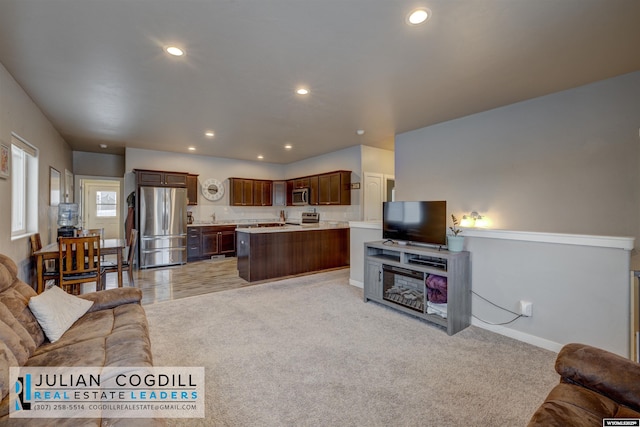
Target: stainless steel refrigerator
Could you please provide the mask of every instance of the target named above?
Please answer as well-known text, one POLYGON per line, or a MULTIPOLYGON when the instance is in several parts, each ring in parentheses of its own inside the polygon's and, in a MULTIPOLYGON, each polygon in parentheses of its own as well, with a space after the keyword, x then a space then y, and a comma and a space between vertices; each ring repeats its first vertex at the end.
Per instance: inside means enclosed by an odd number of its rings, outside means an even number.
POLYGON ((187 197, 186 188, 140 187, 139 217, 140 239, 140 247, 139 260, 140 268, 179 264, 184 264, 187 260, 187 219, 186 215, 187 197))

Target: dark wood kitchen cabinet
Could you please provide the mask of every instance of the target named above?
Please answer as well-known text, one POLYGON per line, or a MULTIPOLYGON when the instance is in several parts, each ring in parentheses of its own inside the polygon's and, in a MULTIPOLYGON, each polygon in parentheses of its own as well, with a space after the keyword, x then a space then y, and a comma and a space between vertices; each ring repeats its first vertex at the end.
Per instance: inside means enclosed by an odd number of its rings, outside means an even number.
POLYGON ((192 174, 187 174, 187 199, 188 205, 198 205, 198 175, 192 174))
POLYGON ((319 176, 312 176, 308 178, 309 182, 309 204, 312 205, 318 205, 319 203, 319 176))
POLYGON ((135 169, 137 184, 139 186, 177 187, 187 187, 187 173, 162 171, 135 169))
POLYGON ((187 234, 187 255, 188 261, 193 261, 201 259, 201 242, 200 244, 201 236, 200 227, 188 227, 187 234))
POLYGON ((350 189, 351 183, 351 171, 337 171, 317 176, 319 189, 318 194, 318 205, 351 205, 351 193, 350 189))
POLYGON ((303 178, 298 178, 293 180, 293 188, 297 189, 304 188, 309 188, 309 180, 308 176, 303 178))
POLYGON ((272 206, 272 181, 264 180, 254 180, 253 185, 253 206, 272 206))
POLYGON ((191 226, 188 230, 188 247, 187 249, 188 261, 194 261, 208 259, 216 255, 225 255, 234 256, 236 250, 235 225, 219 226, 191 226))
POLYGON ((219 238, 220 232, 217 227, 201 227, 201 257, 209 257, 220 253, 220 249, 219 238))
POLYGON ((240 277, 250 282, 307 273, 329 269, 349 266, 350 242, 350 228, 336 228, 334 229, 310 229, 303 231, 253 232, 237 230, 237 266, 240 277))
POLYGON ((230 186, 229 184, 230 196, 230 205, 237 206, 254 206, 254 180, 250 179, 236 178, 229 178, 230 186))

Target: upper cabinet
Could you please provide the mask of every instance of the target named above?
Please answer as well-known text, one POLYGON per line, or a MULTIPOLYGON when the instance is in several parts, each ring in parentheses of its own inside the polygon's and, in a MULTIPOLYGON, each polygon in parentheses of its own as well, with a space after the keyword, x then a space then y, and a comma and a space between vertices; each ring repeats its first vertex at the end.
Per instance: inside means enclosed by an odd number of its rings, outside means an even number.
POLYGON ((237 206, 272 206, 273 196, 272 194, 273 182, 269 180, 259 180, 240 178, 229 178, 230 198, 230 205, 237 206))
POLYGON ((293 188, 297 189, 304 188, 308 188, 309 186, 309 177, 305 177, 303 178, 299 178, 292 180, 293 182, 293 188))
POLYGON ((287 181, 287 205, 292 205, 291 194, 291 190, 299 188, 309 188, 309 205, 351 205, 351 171, 336 171, 323 174, 293 179, 287 181))
POLYGON ((318 205, 351 205, 351 194, 350 190, 351 182, 351 171, 337 171, 318 176, 318 205))
POLYGON ((187 187, 187 173, 162 171, 136 169, 135 171, 138 186, 149 186, 172 187, 187 187))
POLYGON ((198 205, 198 175, 188 174, 187 177, 187 199, 188 205, 198 205))
POLYGON ((272 206, 272 181, 266 180, 254 180, 253 185, 253 206, 272 206))
POLYGON ((342 170, 327 173, 282 181, 263 180, 240 178, 229 178, 230 198, 230 205, 235 206, 292 206, 291 194, 293 189, 309 188, 309 205, 351 205, 351 171, 342 170))
POLYGON ((250 179, 236 178, 229 178, 229 189, 230 193, 229 195, 230 205, 237 206, 254 206, 254 180, 250 179))
POLYGON ((286 206, 287 202, 287 183, 284 181, 274 181, 272 184, 272 189, 273 193, 272 200, 272 206, 286 206))
POLYGON ((319 176, 312 176, 308 178, 309 184, 309 205, 319 205, 319 176))

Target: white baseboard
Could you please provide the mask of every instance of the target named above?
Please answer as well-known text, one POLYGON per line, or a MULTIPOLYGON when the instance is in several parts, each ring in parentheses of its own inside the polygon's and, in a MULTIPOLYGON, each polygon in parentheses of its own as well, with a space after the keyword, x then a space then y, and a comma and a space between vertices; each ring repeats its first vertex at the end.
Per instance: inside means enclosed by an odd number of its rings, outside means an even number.
POLYGON ((563 344, 558 343, 532 335, 501 326, 487 324, 472 317, 472 325, 512 338, 532 345, 558 353, 563 346, 563 344))
POLYGON ((349 279, 349 284, 356 287, 363 288, 363 282, 352 279, 349 279))
MULTIPOLYGON (((564 345, 559 343, 558 343, 532 335, 518 331, 513 329, 495 325, 490 325, 473 318, 472 319, 472 325, 518 340, 526 343, 558 353, 564 345)), ((363 288, 363 282, 349 278, 349 284, 359 288, 363 288)))

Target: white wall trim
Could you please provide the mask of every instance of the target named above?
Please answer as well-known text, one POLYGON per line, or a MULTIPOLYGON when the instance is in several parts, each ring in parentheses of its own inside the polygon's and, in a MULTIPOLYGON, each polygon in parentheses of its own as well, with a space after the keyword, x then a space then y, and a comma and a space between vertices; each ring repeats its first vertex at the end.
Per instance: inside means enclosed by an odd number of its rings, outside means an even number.
POLYGON ((574 234, 534 232, 487 229, 467 228, 463 228, 462 236, 499 239, 562 244, 586 246, 628 250, 634 249, 635 238, 631 237, 617 236, 584 235, 574 234))
POLYGON ((548 340, 510 328, 487 324, 472 317, 472 325, 505 336, 542 348, 558 353, 564 345, 562 344, 548 340))
POLYGON ((382 230, 382 222, 380 221, 349 221, 349 227, 352 228, 378 229, 382 230))

